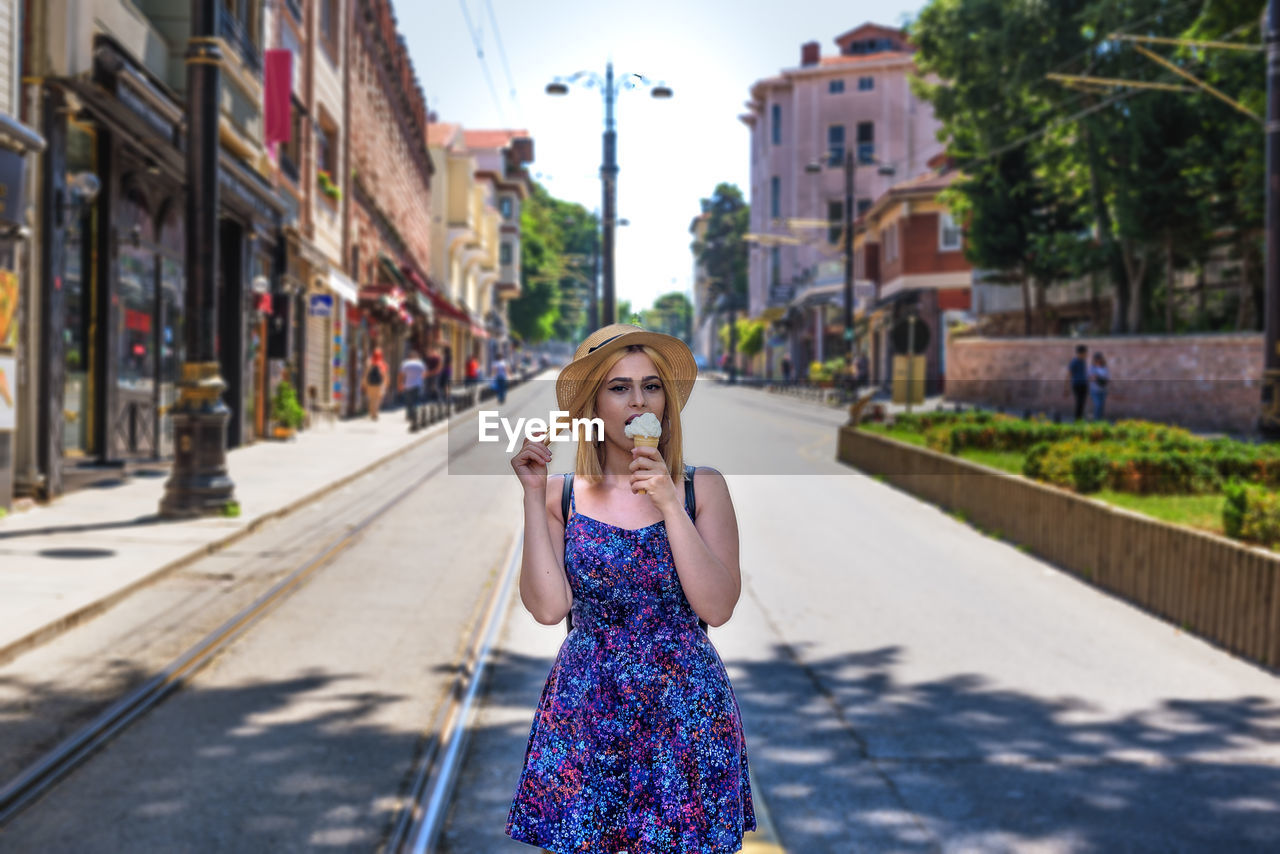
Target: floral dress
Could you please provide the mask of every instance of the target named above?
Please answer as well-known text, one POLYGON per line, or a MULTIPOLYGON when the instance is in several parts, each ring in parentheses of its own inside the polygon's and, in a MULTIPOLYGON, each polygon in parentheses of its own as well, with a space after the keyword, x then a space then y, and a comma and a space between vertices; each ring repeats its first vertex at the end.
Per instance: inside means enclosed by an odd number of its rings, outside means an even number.
POLYGON ((562 854, 571 852, 655 854, 735 852, 741 848, 743 831, 756 829, 740 711, 723 664, 682 591, 663 521, 635 530, 610 525, 571 511, 565 534, 565 568, 573 594, 573 629, 563 642, 539 700, 506 829, 508 836, 562 854))

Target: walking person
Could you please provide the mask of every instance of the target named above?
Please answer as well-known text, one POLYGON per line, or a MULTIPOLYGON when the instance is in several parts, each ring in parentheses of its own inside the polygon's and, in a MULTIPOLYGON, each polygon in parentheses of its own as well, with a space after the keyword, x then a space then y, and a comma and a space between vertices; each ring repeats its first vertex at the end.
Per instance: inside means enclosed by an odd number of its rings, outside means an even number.
POLYGON ((410 432, 416 432, 421 427, 420 408, 424 398, 424 380, 426 372, 426 366, 419 351, 415 348, 410 351, 408 358, 401 364, 398 377, 398 390, 404 395, 410 432))
POLYGON ((369 406, 369 413, 372 420, 377 421, 388 380, 388 367, 385 361, 380 347, 374 347, 372 353, 367 362, 363 379, 364 390, 369 406))
POLYGON ((1110 375, 1104 355, 1100 352, 1094 352, 1092 359, 1092 363, 1089 368, 1089 389, 1093 404, 1093 420, 1098 421, 1103 420, 1103 414, 1108 391, 1108 386, 1110 375))
POLYGON ((868 355, 864 352, 858 355, 857 360, 857 368, 859 380, 859 389, 863 386, 870 386, 870 369, 868 355))
POLYGON ((784 355, 781 360, 781 370, 784 383, 790 383, 792 376, 792 363, 790 358, 788 355, 784 355))
POLYGON ((479 363, 476 356, 473 352, 469 357, 465 365, 465 382, 467 386, 471 386, 478 382, 479 378, 479 363))
POLYGON ((578 442, 573 481, 548 476, 551 447, 528 439, 510 462, 524 490, 525 539, 520 587, 523 604, 540 623, 552 626, 572 614, 572 627, 558 653, 539 700, 505 829, 510 838, 558 852, 728 852, 740 850, 744 831, 757 829, 740 710, 721 658, 698 620, 717 627, 728 621, 741 592, 737 519, 724 477, 716 469, 684 465, 680 413, 694 387, 697 369, 689 348, 678 338, 614 323, 591 334, 556 379, 557 404, 573 418, 601 418, 604 438, 578 442), (663 427, 657 448, 635 447, 623 428, 641 414, 651 414, 663 427))
MULTIPOLYGON (((1075 399, 1074 420, 1079 421, 1084 417, 1085 403, 1089 389, 1089 382, 1086 358, 1088 351, 1086 345, 1078 345, 1075 350, 1076 356, 1068 363, 1067 387, 1075 399)), ((1064 388, 1064 397, 1068 389, 1064 388)))
POLYGON ((505 404, 506 395, 508 386, 508 371, 506 359, 500 353, 498 358, 493 364, 493 387, 497 395, 497 401, 499 405, 505 404))
POLYGON ((451 394, 450 389, 453 366, 452 361, 452 351, 450 345, 444 345, 442 349, 442 359, 437 384, 439 396, 444 405, 447 414, 451 409, 451 394))

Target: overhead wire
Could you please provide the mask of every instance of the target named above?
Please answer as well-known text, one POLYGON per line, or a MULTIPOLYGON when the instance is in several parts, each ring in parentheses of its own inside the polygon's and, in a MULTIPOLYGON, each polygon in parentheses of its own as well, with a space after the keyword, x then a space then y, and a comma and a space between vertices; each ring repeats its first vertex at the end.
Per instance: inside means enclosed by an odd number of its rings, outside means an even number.
POLYGON ((508 85, 510 98, 515 108, 519 123, 524 124, 523 112, 519 102, 516 86, 512 75, 504 45, 501 38, 499 25, 492 4, 492 0, 484 0, 487 9, 499 55, 508 85))
POLYGON ((499 114, 500 120, 503 125, 508 124, 504 107, 495 87, 485 56, 482 32, 474 23, 467 5, 467 0, 458 0, 469 32, 476 50, 476 54, 481 66, 490 93, 499 114))

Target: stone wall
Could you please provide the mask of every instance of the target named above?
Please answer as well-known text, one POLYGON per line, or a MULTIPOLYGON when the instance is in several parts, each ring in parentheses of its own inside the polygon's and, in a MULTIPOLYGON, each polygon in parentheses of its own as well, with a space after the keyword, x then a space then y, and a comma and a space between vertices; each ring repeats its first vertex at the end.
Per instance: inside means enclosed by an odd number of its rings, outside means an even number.
POLYGON ((1078 343, 1105 355, 1112 376, 1105 413, 1108 418, 1142 418, 1186 426, 1191 429, 1245 434, 1254 433, 1260 409, 1263 337, 1255 332, 1212 335, 994 339, 966 338, 950 340, 946 357, 946 395, 949 400, 1000 407, 1019 414, 1024 410, 1072 417, 1074 402, 1066 389, 1068 364, 1078 343))

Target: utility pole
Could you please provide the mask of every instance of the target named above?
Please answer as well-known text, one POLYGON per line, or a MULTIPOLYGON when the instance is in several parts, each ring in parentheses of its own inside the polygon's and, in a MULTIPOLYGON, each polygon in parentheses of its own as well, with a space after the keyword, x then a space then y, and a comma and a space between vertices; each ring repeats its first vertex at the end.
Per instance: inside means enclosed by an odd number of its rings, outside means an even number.
POLYGON ((218 174, 221 53, 216 31, 217 0, 191 0, 191 31, 186 54, 188 120, 185 255, 186 299, 184 325, 185 360, 182 365, 178 400, 172 410, 175 443, 174 464, 159 508, 161 517, 177 518, 222 515, 233 502, 234 485, 226 471, 226 430, 230 412, 220 398, 225 388, 215 349, 218 308, 216 281, 218 266, 218 174))
POLYGON ((1264 369, 1262 387, 1262 410, 1259 427, 1264 436, 1273 441, 1280 440, 1280 0, 1269 0, 1265 25, 1265 44, 1267 68, 1266 160, 1266 222, 1264 369))

